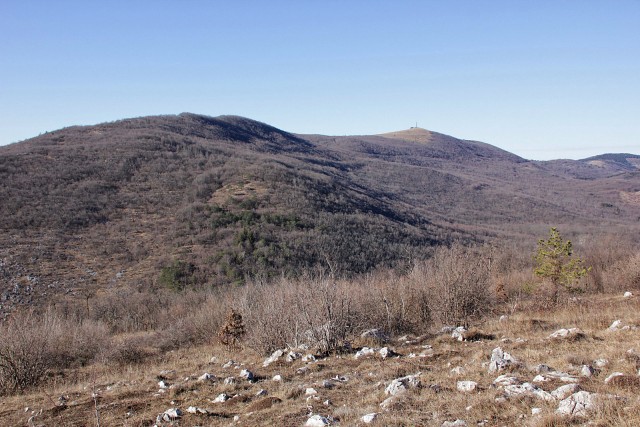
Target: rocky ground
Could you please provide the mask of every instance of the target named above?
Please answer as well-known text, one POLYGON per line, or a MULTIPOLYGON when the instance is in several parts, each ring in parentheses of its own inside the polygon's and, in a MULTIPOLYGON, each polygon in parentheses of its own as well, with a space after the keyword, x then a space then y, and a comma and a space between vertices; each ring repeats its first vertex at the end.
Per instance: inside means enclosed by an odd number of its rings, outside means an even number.
POLYGON ((3 425, 30 426, 172 426, 322 426, 326 425, 437 426, 485 426, 640 425, 640 375, 640 332, 639 299, 629 294, 575 298, 556 310, 515 309, 468 329, 450 327, 418 337, 409 336, 388 338, 373 330, 353 343, 352 350, 323 357, 304 348, 279 350, 267 358, 248 349, 229 350, 218 345, 174 351, 151 363, 121 367, 95 364, 87 368, 53 376, 48 386, 29 394, 1 398, 0 415, 3 425))

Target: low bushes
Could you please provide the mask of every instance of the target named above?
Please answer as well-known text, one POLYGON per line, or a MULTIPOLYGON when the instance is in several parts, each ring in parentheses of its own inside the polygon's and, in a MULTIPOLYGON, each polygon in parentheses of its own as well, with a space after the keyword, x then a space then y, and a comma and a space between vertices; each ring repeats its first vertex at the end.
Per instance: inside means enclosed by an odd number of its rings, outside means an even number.
MULTIPOLYGON (((330 275, 308 274, 296 279, 252 280, 242 287, 231 286, 207 291, 185 291, 112 289, 74 303, 60 303, 45 312, 29 311, 14 314, 0 325, 0 393, 18 392, 39 384, 49 371, 74 368, 98 361, 109 364, 124 365, 139 363, 169 350, 217 341, 218 335, 231 308, 237 310, 246 329, 240 343, 263 353, 269 353, 276 349, 306 345, 318 352, 338 351, 366 330, 378 329, 388 336, 407 334, 421 335, 440 325, 467 326, 496 308, 496 301, 513 310, 524 300, 536 305, 541 284, 534 282, 531 257, 484 248, 472 248, 454 245, 437 249, 429 260, 417 262, 407 272, 381 271, 349 280, 338 279, 330 275)), ((640 288, 640 254, 627 255, 601 267, 605 291, 640 288)))

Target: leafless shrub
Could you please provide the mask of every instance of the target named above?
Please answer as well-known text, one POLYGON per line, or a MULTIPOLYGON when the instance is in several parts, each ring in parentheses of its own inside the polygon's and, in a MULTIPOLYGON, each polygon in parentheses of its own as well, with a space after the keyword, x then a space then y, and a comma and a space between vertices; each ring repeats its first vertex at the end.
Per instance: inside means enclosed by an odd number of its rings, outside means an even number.
POLYGON ((342 287, 329 278, 321 278, 313 279, 309 278, 299 283, 296 301, 296 309, 301 317, 300 322, 302 329, 298 339, 306 344, 317 348, 321 352, 333 351, 342 346, 353 331, 353 326, 356 315, 352 308, 352 302, 342 287))
POLYGON ((459 244, 455 244, 450 247, 444 247, 437 250, 432 258, 426 262, 422 275, 426 286, 429 291, 429 305, 430 309, 441 323, 447 324, 468 326, 470 320, 489 312, 492 307, 492 301, 490 293, 490 259, 474 248, 467 248, 459 244))
POLYGON ((625 259, 620 260, 607 269, 604 278, 605 284, 608 290, 619 291, 633 289, 640 289, 640 253, 637 253, 625 259))
POLYGON ((299 326, 294 306, 295 288, 293 283, 283 278, 276 282, 270 284, 261 280, 257 280, 246 285, 242 292, 239 303, 244 318, 248 333, 246 344, 260 352, 267 353, 289 346, 296 346, 297 331, 299 326))
POLYGON ((50 357, 51 338, 57 326, 57 319, 50 312, 41 317, 32 311, 24 313, 17 313, 6 323, 0 327, 0 391, 4 393, 10 392, 21 391, 36 385, 40 382, 52 365, 52 361, 50 357))
POLYGON ((89 363, 106 348, 110 345, 111 339, 107 327, 103 323, 90 320, 85 320, 80 322, 60 321, 50 337, 51 345, 49 358, 52 364, 61 368, 67 368, 75 366, 83 366, 89 363))
POLYGON ((148 334, 136 334, 136 335, 122 338, 108 349, 105 350, 103 357, 106 362, 111 362, 121 366, 125 365, 141 363, 154 354, 153 348, 148 345, 148 341, 154 338, 148 334))

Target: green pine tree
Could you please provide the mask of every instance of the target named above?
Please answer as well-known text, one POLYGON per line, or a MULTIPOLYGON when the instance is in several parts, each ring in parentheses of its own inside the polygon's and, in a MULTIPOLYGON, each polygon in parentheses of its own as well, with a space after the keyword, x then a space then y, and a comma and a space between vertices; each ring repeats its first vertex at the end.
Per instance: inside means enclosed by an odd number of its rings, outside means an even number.
POLYGON ((538 242, 538 248, 535 256, 535 260, 537 265, 534 271, 536 275, 549 280, 552 284, 554 288, 554 299, 557 299, 558 291, 562 288, 571 291, 578 290, 574 285, 579 279, 587 274, 588 270, 581 259, 573 256, 572 242, 564 240, 557 229, 554 227, 550 229, 549 239, 540 239, 538 242))

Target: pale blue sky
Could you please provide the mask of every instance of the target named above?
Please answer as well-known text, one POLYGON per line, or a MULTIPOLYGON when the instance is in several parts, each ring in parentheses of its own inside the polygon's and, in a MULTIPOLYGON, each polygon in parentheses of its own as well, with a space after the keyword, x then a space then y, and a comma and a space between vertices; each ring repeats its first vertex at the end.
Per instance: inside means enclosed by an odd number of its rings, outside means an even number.
POLYGON ((192 0, 64 1, 0 0, 0 146, 73 124, 92 124, 129 117, 190 112, 210 115, 235 114, 259 120, 291 132, 340 135, 382 133, 417 125, 461 138, 481 140, 531 159, 580 158, 606 152, 640 152, 640 0, 592 1, 348 1, 198 1, 192 0))

